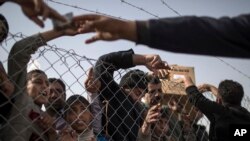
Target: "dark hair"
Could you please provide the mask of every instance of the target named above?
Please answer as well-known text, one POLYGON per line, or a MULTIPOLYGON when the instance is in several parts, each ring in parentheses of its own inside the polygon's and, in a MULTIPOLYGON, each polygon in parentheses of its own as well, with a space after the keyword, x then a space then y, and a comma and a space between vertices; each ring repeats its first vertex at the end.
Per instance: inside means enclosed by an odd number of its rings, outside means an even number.
POLYGON ((132 88, 136 88, 147 89, 147 84, 146 75, 143 71, 136 69, 137 70, 132 70, 128 72, 121 78, 119 86, 122 87, 132 89, 132 88))
POLYGON ((170 115, 169 111, 170 113, 170 109, 165 107, 162 107, 161 112, 161 118, 167 118, 168 119, 170 115))
POLYGON ((1 14, 0 15, 0 21, 2 21, 2 23, 3 23, 5 27, 3 32, 0 34, 3 34, 1 38, 0 39, 0 43, 7 37, 9 30, 9 26, 7 21, 5 17, 1 14))
POLYGON ((28 81, 32 79, 32 75, 36 73, 41 74, 43 74, 47 76, 44 71, 37 69, 33 70, 31 70, 31 71, 27 73, 27 79, 26 80, 28 81))
POLYGON ((236 105, 241 105, 241 102, 244 95, 244 91, 242 85, 235 81, 231 80, 225 80, 220 83, 218 88, 218 92, 221 97, 223 102, 227 104, 236 105))
POLYGON ((64 83, 61 79, 54 78, 50 78, 48 79, 49 83, 53 83, 58 82, 62 87, 64 91, 64 95, 66 91, 66 87, 64 83))
POLYGON ((65 106, 64 111, 66 111, 70 108, 70 104, 71 105, 78 101, 82 103, 87 107, 90 112, 91 112, 90 104, 87 99, 80 95, 73 95, 69 97, 66 101, 66 102, 65 106))

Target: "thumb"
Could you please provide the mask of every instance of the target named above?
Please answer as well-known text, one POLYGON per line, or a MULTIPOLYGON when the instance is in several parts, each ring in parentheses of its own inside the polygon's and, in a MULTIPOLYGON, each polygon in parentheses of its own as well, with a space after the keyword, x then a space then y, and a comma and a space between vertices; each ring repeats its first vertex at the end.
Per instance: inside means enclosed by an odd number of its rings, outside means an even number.
POLYGON ((94 73, 93 75, 93 67, 91 67, 88 73, 88 77, 89 76, 93 77, 94 73))
POLYGON ((101 39, 99 34, 96 35, 86 40, 85 43, 88 44, 92 43, 101 39))

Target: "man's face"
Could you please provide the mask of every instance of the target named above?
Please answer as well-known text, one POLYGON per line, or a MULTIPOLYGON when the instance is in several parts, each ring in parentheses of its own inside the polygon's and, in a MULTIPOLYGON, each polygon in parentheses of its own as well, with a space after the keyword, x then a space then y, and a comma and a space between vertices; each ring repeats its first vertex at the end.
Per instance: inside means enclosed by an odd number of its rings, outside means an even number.
POLYGON ((145 90, 137 87, 138 88, 128 89, 124 90, 128 92, 126 93, 130 93, 129 94, 135 102, 137 102, 141 101, 141 99, 145 94, 145 90))
POLYGON ((54 108, 56 110, 61 110, 64 106, 66 97, 65 96, 65 92, 63 88, 60 84, 60 83, 55 81, 55 82, 50 83, 49 86, 49 105, 53 107, 50 108, 54 108))
MULTIPOLYGON (((10 97, 14 91, 14 86, 12 82, 11 82, 7 76, 7 75, 4 70, 0 70, 0 87, 1 93, 3 93, 6 97, 10 97)), ((1 67, 0 69, 2 69, 1 67)))
POLYGON ((66 120, 77 133, 81 133, 86 132, 86 131, 92 129, 89 127, 91 127, 90 125, 93 118, 93 117, 91 113, 88 109, 86 105, 79 101, 77 101, 70 105, 70 110, 66 112, 66 120))
POLYGON ((161 99, 162 95, 162 87, 161 83, 156 84, 148 83, 148 91, 145 95, 146 103, 150 105, 155 105, 159 103, 161 99))
POLYGON ((32 97, 34 101, 37 105, 42 106, 42 104, 47 104, 48 102, 49 94, 48 87, 49 83, 46 75, 41 73, 33 73, 31 78, 27 83, 27 91, 29 95, 30 96, 32 97))

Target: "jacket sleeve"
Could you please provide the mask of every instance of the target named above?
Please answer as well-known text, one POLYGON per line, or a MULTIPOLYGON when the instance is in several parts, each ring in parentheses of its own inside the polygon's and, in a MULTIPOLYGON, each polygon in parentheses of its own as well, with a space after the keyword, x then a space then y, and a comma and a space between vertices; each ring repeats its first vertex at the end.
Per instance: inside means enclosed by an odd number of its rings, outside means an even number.
POLYGON ((191 86, 187 88, 186 87, 186 91, 188 95, 190 103, 194 105, 196 107, 204 114, 210 119, 214 117, 214 116, 218 116, 226 112, 228 112, 227 111, 225 107, 215 102, 208 99, 202 94, 199 92, 196 86, 191 86))
POLYGON ((152 137, 151 132, 149 134, 145 135, 142 133, 141 129, 139 129, 137 139, 136 141, 151 141, 151 135, 152 137))
POLYGON ((167 18, 155 20, 143 21, 137 21, 137 29, 138 43, 147 45, 153 48, 174 52, 181 53, 208 55, 230 57, 250 58, 250 18, 250 14, 246 14, 231 18, 227 17, 223 17, 218 19, 207 17, 199 17, 191 16, 171 18, 167 18))
POLYGON ((40 35, 41 34, 37 34, 32 36, 31 36, 21 40, 15 43, 10 52, 8 58, 8 74, 13 82, 17 82, 15 83, 19 85, 17 86, 21 88, 25 87, 26 76, 27 72, 27 65, 30 60, 32 54, 34 54, 40 46, 46 45, 46 43, 40 35))
POLYGON ((110 53, 105 55, 101 56, 96 63, 94 70, 95 77, 99 79, 101 82, 101 95, 108 99, 112 98, 115 93, 119 93, 117 92, 120 91, 120 87, 119 86, 115 81, 113 77, 114 73, 116 70, 129 68, 134 66, 133 64, 132 55, 134 54, 133 50, 129 50, 127 51, 123 51, 110 53))

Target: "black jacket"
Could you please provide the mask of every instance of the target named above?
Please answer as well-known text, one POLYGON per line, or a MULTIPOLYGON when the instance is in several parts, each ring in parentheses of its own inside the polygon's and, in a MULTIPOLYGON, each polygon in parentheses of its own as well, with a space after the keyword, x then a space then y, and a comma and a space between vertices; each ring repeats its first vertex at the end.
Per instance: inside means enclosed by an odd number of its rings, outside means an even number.
POLYGON ((191 16, 172 18, 166 18, 154 20, 144 21, 137 21, 137 29, 138 43, 147 45, 153 48, 169 51, 181 53, 198 54, 204 55, 221 56, 229 57, 250 58, 250 14, 244 14, 233 18, 225 17, 218 19, 207 17, 199 17, 191 16))
POLYGON ((195 122, 192 126, 194 130, 196 136, 196 140, 199 141, 208 141, 209 140, 208 133, 206 131, 206 127, 204 125, 200 125, 196 123, 195 122))
MULTIPOLYGON (((123 51, 111 53, 101 56, 96 63, 94 70, 95 77, 101 81, 101 87, 100 98, 102 101, 107 100, 109 104, 108 105, 107 115, 108 117, 108 123, 103 122, 103 125, 108 124, 108 132, 113 141, 119 141, 124 140, 129 141, 135 141, 138 133, 139 128, 142 123, 141 115, 143 111, 138 102, 138 104, 133 101, 131 97, 126 94, 119 86, 115 81, 113 77, 115 71, 122 68, 124 69, 128 68, 133 67, 132 55, 134 54, 133 50, 129 50, 127 51, 123 51)), ((105 116, 102 117, 105 118, 105 116)))
POLYGON ((186 91, 189 97, 190 102, 193 104, 209 119, 210 123, 209 137, 210 141, 228 141, 232 135, 229 134, 229 129, 231 124, 250 124, 250 113, 244 108, 240 106, 224 106, 217 103, 208 99, 199 92, 196 86, 191 86, 186 89, 186 91))

